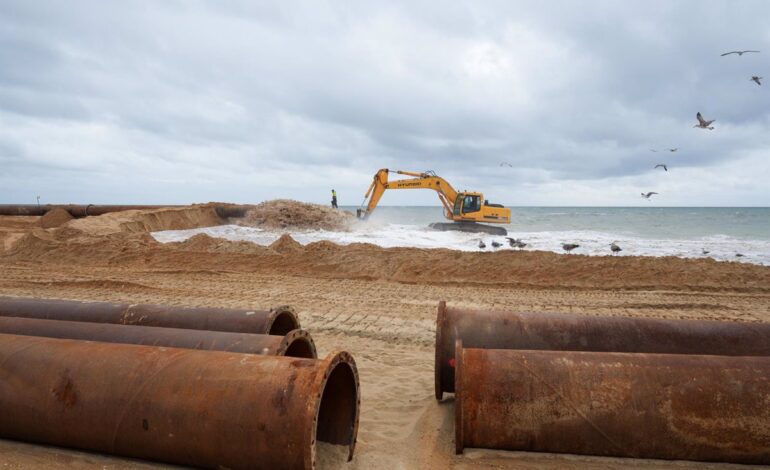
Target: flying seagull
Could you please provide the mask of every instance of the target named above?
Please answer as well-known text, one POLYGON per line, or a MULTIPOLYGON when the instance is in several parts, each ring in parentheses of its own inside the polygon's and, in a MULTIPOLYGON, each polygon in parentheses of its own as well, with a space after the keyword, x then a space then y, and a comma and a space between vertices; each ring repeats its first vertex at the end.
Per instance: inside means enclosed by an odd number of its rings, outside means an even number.
POLYGON ((617 242, 614 242, 610 244, 610 248, 612 253, 615 254, 620 253, 618 252, 622 251, 621 247, 620 247, 615 243, 617 242))
POLYGON ((751 80, 755 82, 759 85, 761 86, 761 79, 762 81, 763 77, 756 76, 752 76, 750 80, 751 80))
POLYGON ((507 162, 501 162, 499 166, 501 167, 506 166, 513 168, 514 166, 511 164, 507 162))
POLYGON ((678 148, 667 148, 669 149, 665 149, 672 153, 676 152, 680 149, 678 148))
POLYGON ((709 126, 716 120, 708 120, 708 121, 703 118, 700 112, 698 112, 696 116, 696 117, 699 122, 699 123, 692 127, 697 127, 697 128, 713 130, 714 128, 713 126, 709 126))
POLYGON ((479 240, 478 248, 479 247, 480 249, 484 249, 486 248, 486 244, 482 241, 484 240, 479 240))
POLYGON ((641 197, 642 197, 649 200, 652 195, 656 195, 659 193, 655 192, 648 192, 646 193, 641 193, 641 197))
POLYGON ((657 153, 657 150, 653 149, 650 149, 651 152, 653 152, 657 153))
POLYGON ((660 163, 662 164, 656 164, 654 168, 662 167, 667 173, 668 169, 667 171, 667 166, 668 165, 660 163))
POLYGON ((575 244, 562 244, 562 248, 569 253, 572 250, 579 247, 581 245, 575 244))
POLYGON ((732 51, 721 54, 722 57, 733 54, 737 54, 741 56, 745 53, 758 53, 761 51, 753 50, 743 50, 741 51, 732 51))

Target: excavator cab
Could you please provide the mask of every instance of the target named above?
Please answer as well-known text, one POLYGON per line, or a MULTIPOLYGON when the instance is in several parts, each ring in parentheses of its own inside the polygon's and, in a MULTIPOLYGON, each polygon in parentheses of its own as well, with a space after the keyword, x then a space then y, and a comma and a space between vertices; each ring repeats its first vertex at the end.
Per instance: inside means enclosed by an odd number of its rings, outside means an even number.
POLYGON ((483 195, 471 193, 459 193, 454 205, 453 214, 456 217, 461 217, 462 215, 477 212, 481 210, 483 195))

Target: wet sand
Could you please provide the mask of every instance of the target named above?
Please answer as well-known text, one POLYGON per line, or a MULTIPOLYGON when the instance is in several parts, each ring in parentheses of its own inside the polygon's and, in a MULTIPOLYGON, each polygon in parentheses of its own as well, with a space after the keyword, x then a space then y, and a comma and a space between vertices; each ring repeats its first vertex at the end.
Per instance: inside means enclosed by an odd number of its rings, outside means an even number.
MULTIPOLYGON (((287 237, 270 247, 198 237, 180 244, 160 245, 146 231, 218 223, 205 206, 157 214, 138 213, 65 221, 57 228, 42 229, 34 218, 0 217, 0 295, 250 308, 289 304, 298 310, 303 327, 311 331, 322 356, 336 347, 350 350, 360 370, 362 405, 359 438, 354 461, 341 467, 352 469, 433 468, 565 468, 582 469, 637 468, 748 468, 735 465, 606 458, 468 449, 463 456, 454 456, 452 399, 437 404, 433 396, 433 349, 436 305, 440 299, 456 306, 585 314, 761 322, 770 321, 770 267, 677 258, 593 257, 536 252, 462 253, 449 250, 385 249, 370 245, 338 246, 324 241, 303 247, 287 237)), ((117 469, 172 468, 163 465, 0 440, 0 468, 111 468, 117 469)))

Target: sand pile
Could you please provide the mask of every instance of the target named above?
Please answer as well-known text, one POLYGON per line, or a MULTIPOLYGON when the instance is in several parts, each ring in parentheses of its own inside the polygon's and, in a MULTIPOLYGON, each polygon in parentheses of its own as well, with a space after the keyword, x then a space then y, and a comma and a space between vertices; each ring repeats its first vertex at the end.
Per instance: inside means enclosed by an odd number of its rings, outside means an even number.
POLYGON ((170 243, 169 246, 175 247, 179 250, 193 252, 218 253, 260 254, 270 252, 270 248, 263 247, 254 243, 243 241, 232 241, 224 239, 211 237, 209 235, 201 233, 194 236, 182 242, 170 243))
POLYGON ((62 208, 56 207, 49 211, 43 216, 40 218, 39 223, 42 228, 46 229, 59 227, 73 219, 69 212, 62 208))
POLYGON ((0 219, 0 254, 8 250, 21 238, 27 233, 39 227, 39 223, 40 217, 34 216, 2 216, 0 219))
POLYGON ((124 232, 136 233, 169 230, 178 230, 213 226, 222 224, 223 220, 218 216, 215 205, 210 204, 173 208, 168 208, 145 210, 134 210, 109 213, 99 216, 93 216, 74 220, 68 223, 69 226, 91 235, 105 235, 124 232))
POLYGON ((236 224, 275 230, 287 229, 314 230, 347 231, 356 220, 354 215, 350 212, 332 209, 328 207, 291 200, 278 199, 264 202, 255 206, 247 212, 245 218, 233 220, 236 224))
POLYGON ((287 234, 283 234, 281 237, 270 245, 270 248, 279 253, 295 253, 304 251, 304 247, 298 242, 294 240, 291 236, 287 234))
POLYGON ((20 237, 6 253, 9 259, 41 262, 54 264, 83 265, 100 265, 117 263, 116 259, 127 253, 145 254, 158 242, 148 233, 137 234, 121 233, 98 237, 86 234, 81 231, 66 226, 58 229, 42 230, 36 230, 20 237))

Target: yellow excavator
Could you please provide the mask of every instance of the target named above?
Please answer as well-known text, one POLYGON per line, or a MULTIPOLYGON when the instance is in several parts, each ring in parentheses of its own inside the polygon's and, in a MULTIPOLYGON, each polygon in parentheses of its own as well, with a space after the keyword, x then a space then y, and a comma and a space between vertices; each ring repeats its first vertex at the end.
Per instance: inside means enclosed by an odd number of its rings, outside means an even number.
POLYGON ((509 224, 511 220, 511 211, 500 204, 493 204, 484 199, 483 194, 478 192, 457 192, 448 182, 431 171, 421 173, 405 171, 393 171, 397 174, 411 176, 411 178, 392 181, 388 181, 390 170, 381 168, 375 175, 371 184, 365 195, 364 203, 357 211, 357 217, 363 220, 367 219, 375 209, 386 189, 430 189, 436 191, 445 210, 444 215, 452 223, 431 223, 430 227, 437 230, 455 230, 467 232, 478 232, 504 236, 508 234, 505 228, 486 225, 479 223, 509 224))

